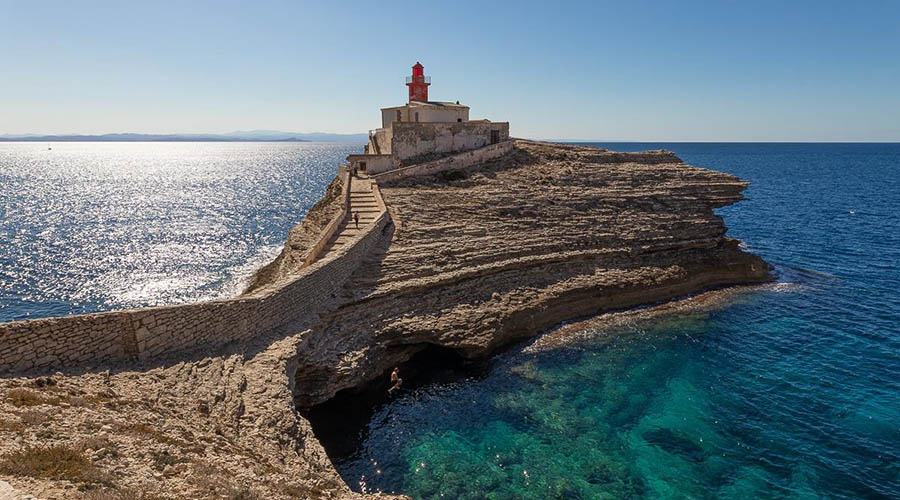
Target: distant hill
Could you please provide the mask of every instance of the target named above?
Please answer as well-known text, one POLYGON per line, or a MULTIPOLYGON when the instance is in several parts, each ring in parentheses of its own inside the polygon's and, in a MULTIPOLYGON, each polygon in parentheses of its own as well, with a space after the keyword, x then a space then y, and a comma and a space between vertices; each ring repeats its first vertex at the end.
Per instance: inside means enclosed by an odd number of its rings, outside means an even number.
POLYGON ((0 135, 0 142, 24 141, 29 142, 351 142, 358 143, 367 141, 368 136, 364 134, 334 134, 317 132, 309 133, 298 133, 262 130, 238 131, 223 134, 152 134, 116 133, 97 135, 37 135, 33 134, 11 135, 0 135))
POLYGON ((295 139, 314 142, 366 142, 368 139, 368 135, 363 133, 359 134, 338 134, 318 132, 307 133, 287 132, 268 130, 252 130, 250 131, 237 131, 228 133, 223 135, 229 137, 240 137, 244 140, 254 140, 275 141, 295 139))

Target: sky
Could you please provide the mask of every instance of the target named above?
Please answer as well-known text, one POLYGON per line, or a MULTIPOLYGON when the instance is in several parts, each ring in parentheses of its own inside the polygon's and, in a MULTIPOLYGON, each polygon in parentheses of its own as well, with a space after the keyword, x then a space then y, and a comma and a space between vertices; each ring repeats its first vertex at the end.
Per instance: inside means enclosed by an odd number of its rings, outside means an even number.
POLYGON ((0 134, 205 133, 260 129, 306 132, 360 133, 380 126, 379 108, 406 103, 404 79, 418 60, 432 79, 429 98, 469 104, 472 117, 510 122, 511 135, 530 138, 632 141, 900 141, 900 1, 659 1, 514 2, 268 1, 0 1, 0 134))

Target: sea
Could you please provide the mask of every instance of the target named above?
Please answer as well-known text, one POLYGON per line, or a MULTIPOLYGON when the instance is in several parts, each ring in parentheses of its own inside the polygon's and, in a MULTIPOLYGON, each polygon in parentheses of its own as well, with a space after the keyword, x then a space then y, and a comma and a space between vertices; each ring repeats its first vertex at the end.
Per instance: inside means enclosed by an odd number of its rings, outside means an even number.
POLYGON ((100 142, 0 143, 0 322, 227 298, 240 294, 254 271, 274 258, 283 246, 289 229, 318 201, 348 154, 360 153, 364 145, 333 143, 100 142))
MULTIPOLYGON (((497 354, 477 368, 422 383, 409 382, 396 395, 370 409, 329 452, 342 478, 356 491, 402 493, 417 499, 900 499, 900 144, 596 143, 622 152, 667 148, 692 165, 731 173, 751 182, 744 201, 718 210, 731 236, 775 266, 776 282, 734 295, 719 307, 602 329, 588 321, 570 341, 551 349, 532 349, 527 342, 497 354)), ((254 268, 276 255, 288 230, 319 197, 341 159, 362 145, 286 143, 56 143, 52 144, 0 143, 0 321, 217 298, 236 294, 254 268)))
POLYGON ((752 292, 738 294, 720 309, 661 318, 613 329, 587 327, 566 346, 534 352, 526 343, 499 354, 476 373, 409 388, 375 408, 363 424, 345 431, 352 440, 332 449, 332 457, 345 481, 358 491, 404 493, 415 499, 900 499, 900 144, 780 144, 610 143, 597 146, 626 151, 669 149, 691 165, 732 173, 752 183, 743 202, 718 210, 728 227, 728 234, 775 266, 777 282, 752 292))

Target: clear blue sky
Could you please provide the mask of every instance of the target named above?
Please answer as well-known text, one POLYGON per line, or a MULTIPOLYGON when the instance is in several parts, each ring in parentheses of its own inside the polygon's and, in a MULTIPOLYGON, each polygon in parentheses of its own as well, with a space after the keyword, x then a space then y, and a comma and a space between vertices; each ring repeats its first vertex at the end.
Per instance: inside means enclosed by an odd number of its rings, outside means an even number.
POLYGON ((0 133, 213 132, 255 129, 297 131, 360 132, 379 126, 379 108, 406 102, 404 78, 418 59, 432 78, 431 99, 460 101, 471 106, 472 117, 511 121, 511 132, 519 137, 611 140, 730 141, 900 141, 900 1, 650 2, 445 2, 153 1, 0 1, 0 133))

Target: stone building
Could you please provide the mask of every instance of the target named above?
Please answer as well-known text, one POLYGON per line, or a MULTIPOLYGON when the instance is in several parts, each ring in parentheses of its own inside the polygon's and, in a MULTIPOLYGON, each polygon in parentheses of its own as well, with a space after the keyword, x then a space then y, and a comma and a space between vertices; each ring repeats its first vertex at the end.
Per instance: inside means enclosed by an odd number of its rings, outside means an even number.
POLYGON ((509 139, 509 122, 492 122, 488 120, 469 120, 469 107, 456 102, 428 101, 428 89, 431 84, 430 77, 424 76, 424 68, 418 61, 412 68, 412 75, 405 79, 410 94, 406 105, 381 108, 382 127, 370 132, 365 154, 348 156, 349 167, 371 174, 375 174, 442 155, 467 151, 504 141, 509 139))

